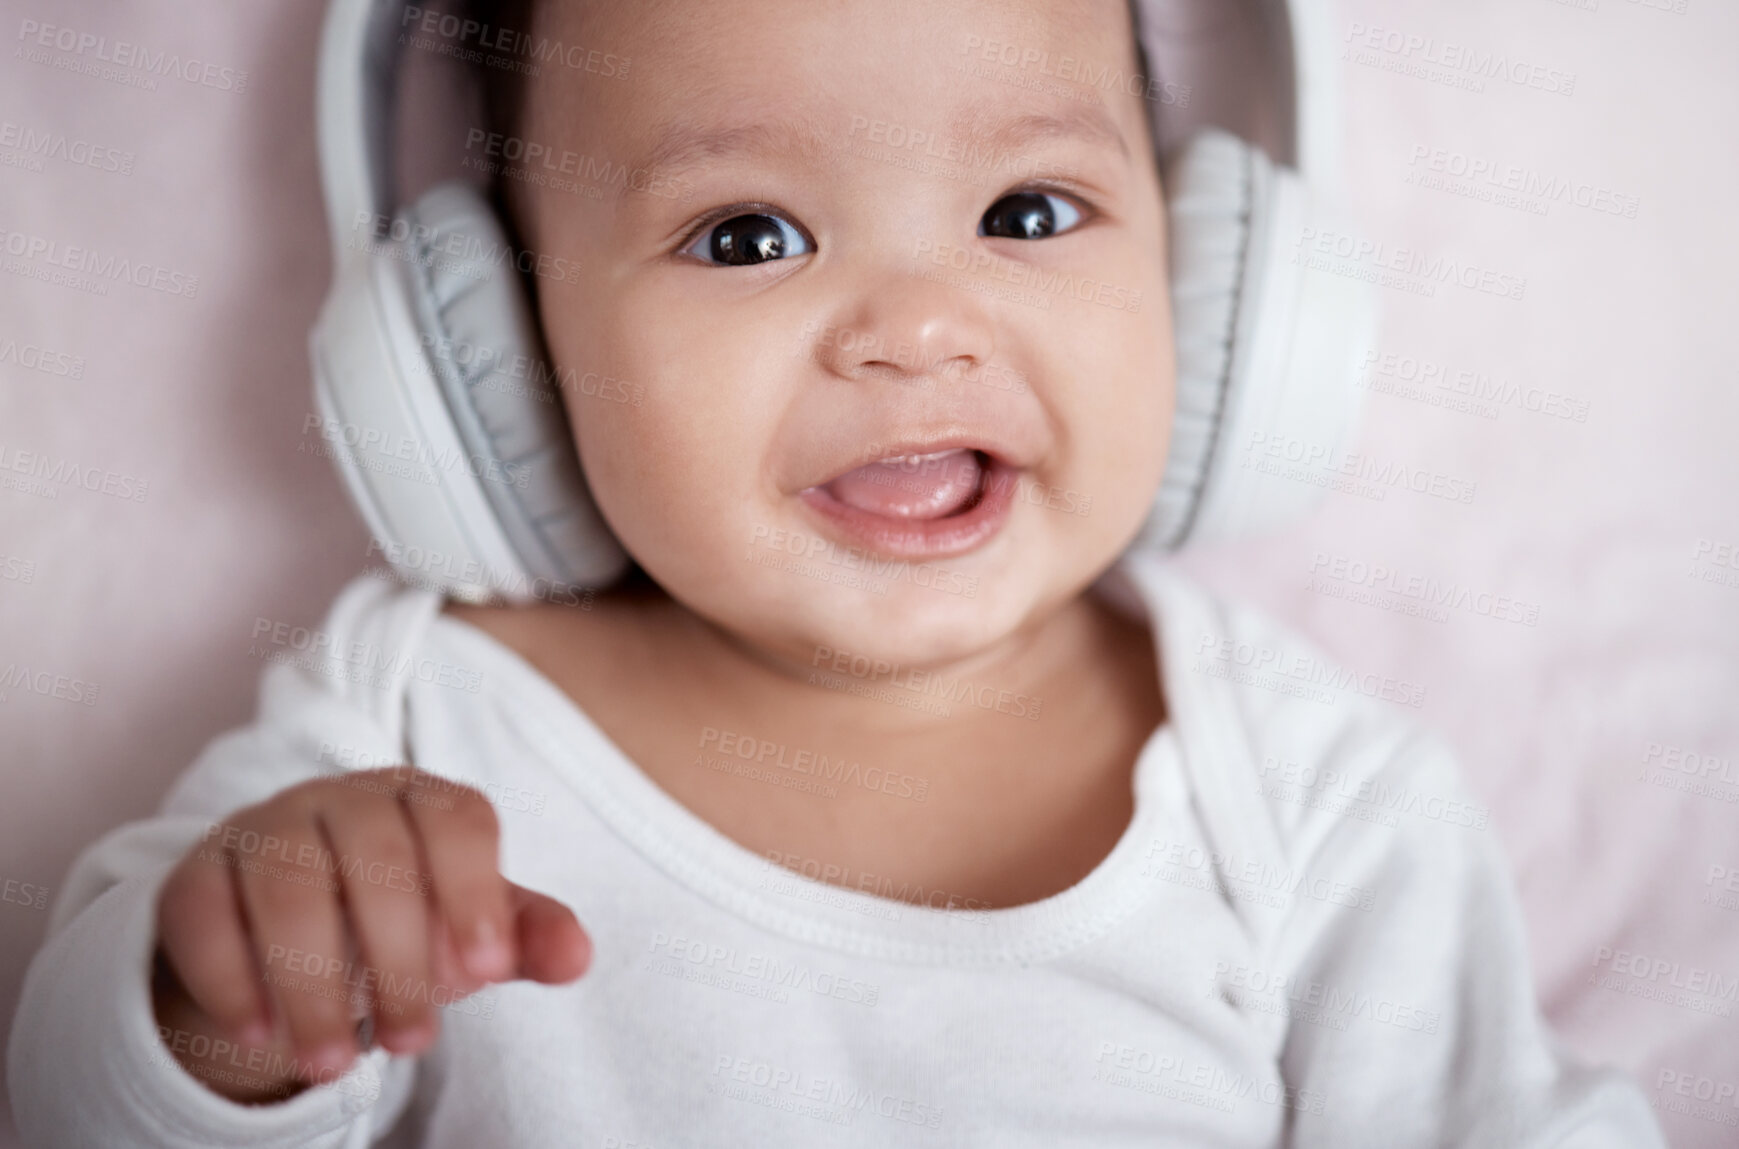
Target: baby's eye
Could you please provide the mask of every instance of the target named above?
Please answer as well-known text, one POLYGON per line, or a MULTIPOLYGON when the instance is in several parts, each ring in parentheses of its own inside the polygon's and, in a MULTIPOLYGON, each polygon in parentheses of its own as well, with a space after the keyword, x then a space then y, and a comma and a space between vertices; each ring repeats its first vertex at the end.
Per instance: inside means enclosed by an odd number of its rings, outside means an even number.
POLYGON ((746 266, 808 253, 812 250, 806 237, 789 222, 771 215, 753 213, 731 217, 705 230, 684 251, 701 259, 723 265, 746 266))
POLYGON ((1081 221, 1082 213, 1075 205, 1058 195, 1028 191, 1023 191, 1004 196, 993 204, 981 218, 978 235, 1022 239, 1037 239, 1068 231, 1081 221))

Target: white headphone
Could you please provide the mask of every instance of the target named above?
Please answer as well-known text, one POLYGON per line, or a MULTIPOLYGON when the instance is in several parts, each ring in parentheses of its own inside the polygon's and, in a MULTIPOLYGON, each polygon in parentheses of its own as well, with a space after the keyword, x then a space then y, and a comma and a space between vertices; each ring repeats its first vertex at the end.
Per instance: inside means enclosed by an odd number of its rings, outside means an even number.
MULTIPOLYGON (((520 269, 501 224, 479 189, 459 181, 439 185, 400 212, 391 201, 392 120, 404 0, 331 0, 317 74, 319 150, 334 256, 334 283, 310 339, 316 400, 332 454, 383 555, 407 579, 465 600, 571 598, 575 588, 605 586, 621 575, 628 561, 588 493, 520 269)), ((1369 284, 1308 269, 1295 255, 1311 218, 1305 179, 1291 162, 1320 179, 1333 165, 1335 114, 1323 7, 1305 0, 1253 0, 1275 37, 1285 106, 1268 110, 1280 125, 1279 165, 1255 146, 1220 130, 1199 131, 1172 152, 1165 171, 1177 361, 1177 404, 1164 479, 1135 546, 1166 548, 1249 533, 1292 516, 1313 502, 1321 488, 1240 465, 1237 450, 1276 430, 1329 452, 1346 442, 1356 411, 1355 360, 1368 341, 1375 309, 1369 284)), ((1158 29, 1165 0, 1135 0, 1141 39, 1150 58, 1168 49, 1158 29)))

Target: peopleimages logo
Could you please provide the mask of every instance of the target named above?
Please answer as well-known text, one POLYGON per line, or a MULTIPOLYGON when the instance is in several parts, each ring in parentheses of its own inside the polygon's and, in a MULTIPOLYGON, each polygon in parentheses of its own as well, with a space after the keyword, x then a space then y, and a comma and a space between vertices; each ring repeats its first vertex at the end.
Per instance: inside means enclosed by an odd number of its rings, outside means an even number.
POLYGON ((1739 979, 1728 973, 1602 945, 1596 951, 1593 966, 1596 971, 1606 968, 1609 974, 1589 973, 1588 984, 1704 1013, 1725 1017, 1731 1016, 1735 1000, 1739 1000, 1739 979))
POLYGON ((1291 1086, 1274 1079, 1264 1080, 1229 1072, 1222 1066, 1188 1056, 1165 1054, 1117 1042, 1100 1041, 1091 1080, 1224 1112, 1236 1112, 1237 1103, 1252 1101, 1318 1115, 1325 1111, 1326 1095, 1317 1091, 1291 1086))
POLYGON ((1262 645, 1202 632, 1196 651, 1198 671, 1244 684, 1262 686, 1317 701, 1332 701, 1332 695, 1323 698, 1325 691, 1347 691, 1416 708, 1423 707, 1427 687, 1390 676, 1357 672, 1305 654, 1288 653, 1262 645))
POLYGON ((64 352, 50 350, 34 344, 19 344, 15 339, 5 338, 0 340, 0 365, 14 363, 26 369, 64 378, 83 379, 86 363, 83 357, 64 352))
MULTIPOLYGON (((132 174, 136 154, 45 129, 41 130, 7 120, 0 122, 0 148, 18 152, 35 160, 52 159, 83 167, 125 175, 132 174)), ((39 165, 32 170, 41 170, 39 165)))
POLYGON ((835 690, 834 683, 843 683, 846 676, 864 685, 886 685, 890 690, 945 702, 962 703, 1020 718, 1038 720, 1043 699, 965 678, 946 676, 938 672, 918 669, 825 646, 817 646, 812 657, 810 682, 824 684, 835 690))
POLYGON ((1485 418, 1497 419, 1503 407, 1571 422, 1587 423, 1590 406, 1589 400, 1538 386, 1522 386, 1492 371, 1465 368, 1449 369, 1444 363, 1423 357, 1377 349, 1367 349, 1361 362, 1358 383, 1370 390, 1458 410, 1485 418))
POLYGON ((645 390, 638 384, 595 371, 580 372, 575 368, 561 366, 517 352, 426 332, 419 337, 429 358, 452 364, 471 386, 494 390, 552 405, 558 392, 571 397, 594 398, 623 405, 643 406, 645 390))
POLYGON ((330 632, 256 616, 250 636, 249 655, 275 663, 288 663, 301 669, 384 688, 401 679, 451 687, 475 694, 481 690, 482 673, 429 657, 388 649, 379 643, 360 638, 344 642, 330 632))
POLYGON ((486 587, 494 592, 590 610, 596 594, 592 588, 539 576, 531 576, 520 570, 500 570, 475 559, 402 543, 371 539, 364 557, 385 559, 404 580, 415 586, 432 589, 444 589, 449 583, 457 582, 486 587))
POLYGON ((1302 229, 1295 244, 1293 262, 1307 267, 1431 297, 1439 284, 1447 284, 1489 295, 1516 300, 1524 299, 1527 278, 1469 261, 1395 245, 1342 232, 1308 226, 1302 229))
POLYGON ((847 137, 891 150, 986 174, 1004 175, 1011 179, 1070 179, 1077 175, 1076 169, 1014 153, 1005 148, 993 147, 969 137, 955 137, 920 126, 854 115, 847 131, 847 137))
POLYGON ((209 1082, 244 1086, 255 1092, 282 1099, 299 1090, 302 1083, 314 1083, 343 1097, 347 1109, 378 1101, 382 1089, 378 1074, 357 1074, 327 1066, 318 1066, 265 1048, 245 1046, 222 1037, 159 1025, 158 1034, 162 1049, 151 1052, 150 1060, 153 1065, 185 1072, 209 1082))
POLYGON ((28 263, 9 267, 5 270, 30 276, 30 266, 39 264, 58 269, 68 275, 78 277, 98 294, 107 295, 107 287, 100 281, 127 282, 134 286, 190 299, 198 297, 199 277, 146 261, 138 261, 113 252, 103 253, 91 248, 33 234, 0 228, 0 252, 28 263))
POLYGON ((531 178, 526 180, 542 187, 547 177, 572 176, 575 180, 553 185, 559 190, 579 190, 582 186, 598 189, 608 185, 668 199, 687 199, 695 189, 691 181, 680 177, 672 178, 653 169, 641 168, 629 169, 625 164, 589 154, 580 153, 511 135, 487 132, 481 128, 472 128, 468 132, 464 165, 489 175, 505 173, 511 178, 526 179, 526 173, 545 178, 531 178), (471 154, 474 148, 482 151, 482 160, 471 154), (524 165, 519 171, 506 165, 524 165))
POLYGON ((1304 898, 1368 912, 1375 907, 1375 892, 1373 888, 1267 861, 1209 849, 1192 842, 1155 839, 1149 845, 1143 876, 1157 878, 1196 889, 1208 890, 1239 900, 1253 902, 1278 909, 1284 908, 1295 898, 1304 898))
POLYGON ((1063 55, 1053 59, 1049 50, 1034 44, 1020 45, 968 34, 962 46, 962 55, 1048 79, 1052 78, 1102 92, 1122 92, 1168 106, 1188 107, 1193 90, 1190 85, 1171 81, 1162 81, 1138 72, 1125 72, 1116 66, 1063 55))
POLYGON ((1607 187, 1550 174, 1519 165, 1501 162, 1487 156, 1474 155, 1419 143, 1412 147, 1407 181, 1432 190, 1441 190, 1529 210, 1538 205, 1537 214, 1546 214, 1545 207, 1551 203, 1567 203, 1596 213, 1636 219, 1640 204, 1639 198, 1607 187), (1497 193, 1507 193, 1516 198, 1510 201, 1491 198, 1497 193))
MULTIPOLYGON (((60 484, 77 487, 129 501, 143 502, 149 490, 149 480, 99 467, 86 465, 40 452, 26 451, 0 443, 0 473, 9 472, 25 477, 24 485, 39 479, 41 484, 60 484)), ((48 486, 40 492, 52 498, 58 494, 58 487, 48 486)), ((0 481, 0 486, 14 486, 14 483, 0 481)), ((11 475, 0 474, 0 479, 12 479, 11 475)))
POLYGON ((794 345, 794 352, 824 362, 829 351, 852 354, 860 358, 885 360, 926 381, 941 378, 979 384, 998 390, 1026 394, 1029 388, 1026 378, 1018 369, 1001 363, 968 361, 941 351, 927 352, 916 343, 891 339, 884 334, 810 320, 805 323, 798 341, 794 345))
POLYGON ((1424 617, 1445 622, 1448 610, 1462 610, 1478 616, 1532 627, 1538 625, 1541 608, 1540 604, 1417 573, 1407 573, 1381 563, 1370 563, 1343 555, 1317 551, 1310 566, 1307 588, 1335 597, 1382 606, 1398 598, 1421 607, 1424 617))
MULTIPOLYGON (((325 445, 331 448, 344 447, 359 465, 431 484, 438 481, 433 472, 453 472, 464 470, 476 479, 527 489, 531 478, 530 466, 463 451, 460 447, 439 448, 402 433, 363 426, 310 412, 305 415, 302 429, 305 436, 316 430, 325 445), (371 462, 398 466, 368 466, 371 462)), ((320 453, 308 451, 306 442, 298 446, 298 453, 320 453)))
MULTIPOLYGON (((1359 773, 1317 766, 1268 755, 1259 770, 1261 790, 1269 796, 1335 812, 1356 812, 1362 810, 1387 814, 1407 813, 1427 820, 1484 831, 1489 825, 1490 809, 1460 798, 1448 798, 1359 773)), ((1392 826, 1398 823, 1392 819, 1382 823, 1392 826)))
POLYGON ((1246 454, 1240 465, 1266 474, 1307 482, 1382 501, 1390 489, 1398 487, 1454 503, 1472 503, 1478 483, 1456 476, 1381 459, 1367 453, 1343 451, 1337 446, 1314 442, 1286 434, 1252 431, 1246 444, 1246 454))
POLYGON ((400 20, 401 42, 420 48, 432 48, 467 62, 486 62, 496 67, 509 62, 483 53, 495 53, 502 57, 517 56, 536 64, 522 64, 513 69, 526 75, 537 76, 541 64, 558 64, 574 70, 611 78, 626 77, 631 65, 631 58, 541 36, 536 38, 523 31, 466 18, 417 5, 406 5, 400 20), (451 42, 445 45, 432 44, 416 37, 438 37, 451 42))
POLYGON ((761 766, 771 766, 798 775, 807 775, 827 782, 866 789, 922 803, 928 796, 928 780, 884 767, 873 765, 865 769, 860 762, 848 762, 843 756, 830 758, 827 754, 804 748, 793 750, 785 744, 705 725, 701 731, 698 747, 701 751, 712 750, 716 756, 732 757, 761 766))
POLYGON ((843 546, 822 536, 759 524, 751 529, 748 558, 756 562, 758 550, 764 553, 767 560, 782 560, 782 556, 791 556, 801 562, 764 561, 760 564, 850 585, 864 584, 864 588, 883 595, 890 584, 902 582, 926 589, 976 599, 979 577, 929 562, 913 564, 907 560, 885 558, 865 548, 843 546), (851 579, 833 578, 825 568, 811 565, 818 562, 838 569, 835 573, 853 575, 851 579))
POLYGON ((1035 291, 1041 300, 1064 297, 1130 312, 1140 311, 1143 292, 1096 279, 943 242, 921 239, 916 242, 912 256, 914 263, 925 262, 973 277, 980 277, 1035 291))
POLYGON ((1344 38, 1343 59, 1354 63, 1444 83, 1482 93, 1487 80, 1496 80, 1569 97, 1574 93, 1577 77, 1574 72, 1496 51, 1482 49, 1429 36, 1352 21, 1344 38))
POLYGON ((751 989, 751 996, 769 997, 786 1002, 791 991, 871 1007, 878 1003, 881 988, 878 984, 832 970, 814 968, 799 961, 786 961, 775 955, 753 951, 744 951, 735 946, 656 931, 651 937, 648 952, 671 963, 646 967, 653 972, 672 974, 698 973, 710 976, 688 980, 709 981, 728 989, 751 989))
MULTIPOLYGON (((19 54, 27 53, 32 62, 61 64, 35 49, 49 49, 73 55, 75 66, 65 70, 84 72, 93 69, 93 62, 146 73, 148 77, 177 78, 189 83, 239 93, 246 90, 249 74, 244 70, 188 58, 160 49, 154 52, 144 46, 123 40, 110 41, 107 37, 64 26, 23 19, 16 39, 24 45, 19 54)), ((99 78, 120 78, 98 72, 99 78)), ((154 80, 146 85, 149 91, 156 87, 154 80)))
POLYGON ((403 216, 389 216, 362 210, 355 215, 352 228, 355 233, 351 246, 370 251, 383 250, 387 242, 400 245, 405 258, 415 262, 487 275, 490 268, 510 268, 519 272, 557 281, 578 281, 580 266, 565 257, 519 249, 458 231, 439 236, 426 224, 413 224, 403 216))
POLYGON ((1280 1014, 1294 1020, 1306 1020, 1345 1032, 1350 1020, 1365 1020, 1416 1032, 1437 1034, 1442 1018, 1441 1011, 1427 1009, 1409 1002, 1395 1000, 1360 989, 1355 989, 1217 959, 1209 976, 1208 996, 1220 996, 1245 1010, 1280 1014))
POLYGON ((0 704, 10 700, 10 692, 20 690, 42 696, 84 705, 94 705, 99 697, 100 685, 73 676, 34 669, 26 664, 8 663, 0 673, 0 704))

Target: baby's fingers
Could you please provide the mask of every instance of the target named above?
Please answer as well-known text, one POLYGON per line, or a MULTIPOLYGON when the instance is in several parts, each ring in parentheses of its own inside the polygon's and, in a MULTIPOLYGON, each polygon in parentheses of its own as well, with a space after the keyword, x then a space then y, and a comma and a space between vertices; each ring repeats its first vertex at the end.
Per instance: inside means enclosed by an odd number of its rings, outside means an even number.
POLYGON ((396 801, 390 796, 366 796, 339 809, 329 807, 320 821, 336 856, 346 911, 363 963, 361 975, 346 979, 358 987, 357 1003, 374 1016, 376 1036, 393 1053, 419 1053, 434 1041, 437 1025, 433 1012, 428 945, 429 892, 426 876, 422 874, 415 832, 396 801))
POLYGON ((355 1057, 354 1023, 349 1009, 355 991, 345 980, 350 967, 346 925, 336 883, 317 866, 311 867, 300 861, 331 856, 314 808, 300 800, 269 803, 250 816, 242 837, 260 842, 260 852, 237 851, 237 883, 251 932, 253 951, 293 1048, 311 1075, 342 1072, 355 1057))
MULTIPOLYGON (((529 979, 547 984, 563 984, 581 976, 590 965, 591 942, 569 909, 545 895, 505 882, 513 915, 515 939, 520 957, 515 969, 495 980, 529 979)), ((432 964, 437 982, 453 989, 455 997, 465 997, 483 987, 485 980, 474 977, 464 968, 444 918, 432 922, 432 964)))
POLYGON ((516 925, 519 959, 516 976, 548 984, 560 984, 572 981, 584 974, 591 961, 591 943, 572 912, 565 905, 547 896, 508 882, 516 925))
POLYGON ((449 991, 454 1000, 466 997, 482 988, 488 982, 471 974, 461 961, 450 930, 442 916, 437 913, 431 915, 430 943, 431 947, 431 966, 436 983, 449 991))
POLYGON ((164 955, 188 997, 230 1035, 248 1045, 265 1045, 271 1036, 271 1020, 239 902, 229 858, 221 848, 202 846, 185 857, 160 889, 157 911, 159 941, 164 955))
POLYGON ((494 808, 482 794, 465 786, 432 784, 430 777, 419 773, 401 793, 401 800, 417 832, 424 862, 433 882, 433 896, 465 968, 480 981, 498 981, 510 976, 517 960, 506 883, 497 870, 499 827, 494 808))

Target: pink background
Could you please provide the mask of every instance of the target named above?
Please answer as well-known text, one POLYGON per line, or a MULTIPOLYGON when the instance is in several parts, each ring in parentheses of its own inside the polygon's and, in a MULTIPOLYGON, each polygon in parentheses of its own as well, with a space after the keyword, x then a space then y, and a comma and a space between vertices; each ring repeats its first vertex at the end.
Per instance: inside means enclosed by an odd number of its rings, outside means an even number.
MULTIPOLYGON (((1190 557, 1225 592, 1281 615, 1349 666, 1426 685, 1420 719, 1448 735, 1513 862, 1529 919, 1539 993, 1560 1033, 1586 1056, 1630 1067, 1655 1099, 1662 1070, 1739 1083, 1739 1022, 1589 984, 1601 946, 1739 977, 1739 912, 1719 905, 1710 867, 1739 868, 1739 784, 1683 794, 1638 778, 1651 743, 1739 760, 1739 589, 1691 575, 1697 540, 1739 545, 1738 217, 1730 205, 1739 181, 1739 9, 1720 0, 1687 0, 1685 13, 1614 0, 1347 0, 1336 38, 1355 21, 1576 73, 1569 97, 1493 79, 1479 92, 1344 60, 1350 197, 1364 236, 1527 278, 1521 302, 1442 285, 1433 298, 1387 289, 1382 349, 1557 392, 1588 405, 1584 423, 1505 406, 1495 421, 1383 393, 1368 396, 1358 449, 1478 483, 1466 506, 1393 488, 1382 502, 1336 493, 1288 534, 1190 557), (1405 183, 1415 146, 1460 152, 1637 197, 1633 220, 1556 201, 1543 216, 1405 183), (1327 596, 1306 586, 1320 553, 1537 603, 1539 624, 1529 628, 1458 609, 1440 623, 1327 596)), ((20 449, 149 481, 142 502, 64 486, 55 498, 0 488, 0 660, 99 684, 91 707, 13 688, 0 708, 0 878, 58 888, 75 853, 112 826, 150 813, 170 781, 215 733, 248 719, 260 664, 246 653, 256 617, 312 624, 363 559, 367 540, 327 460, 300 451, 310 406, 305 334, 325 289, 329 266, 312 137, 312 77, 319 11, 306 0, 201 5, 195 20, 177 0, 6 2, 0 119, 135 153, 130 175, 45 160, 40 171, 0 165, 0 227, 199 276, 193 300, 119 283, 105 297, 0 273, 0 337, 84 358, 83 378, 67 379, 0 361, 0 465, 20 449), (248 71, 242 93, 165 78, 150 92, 14 56, 24 19, 60 24, 248 71)), ((0 1026, 7 1026, 47 913, 0 901, 0 1026)), ((1739 1133, 1705 1118, 1662 1114, 1674 1146, 1732 1145, 1739 1133)))

